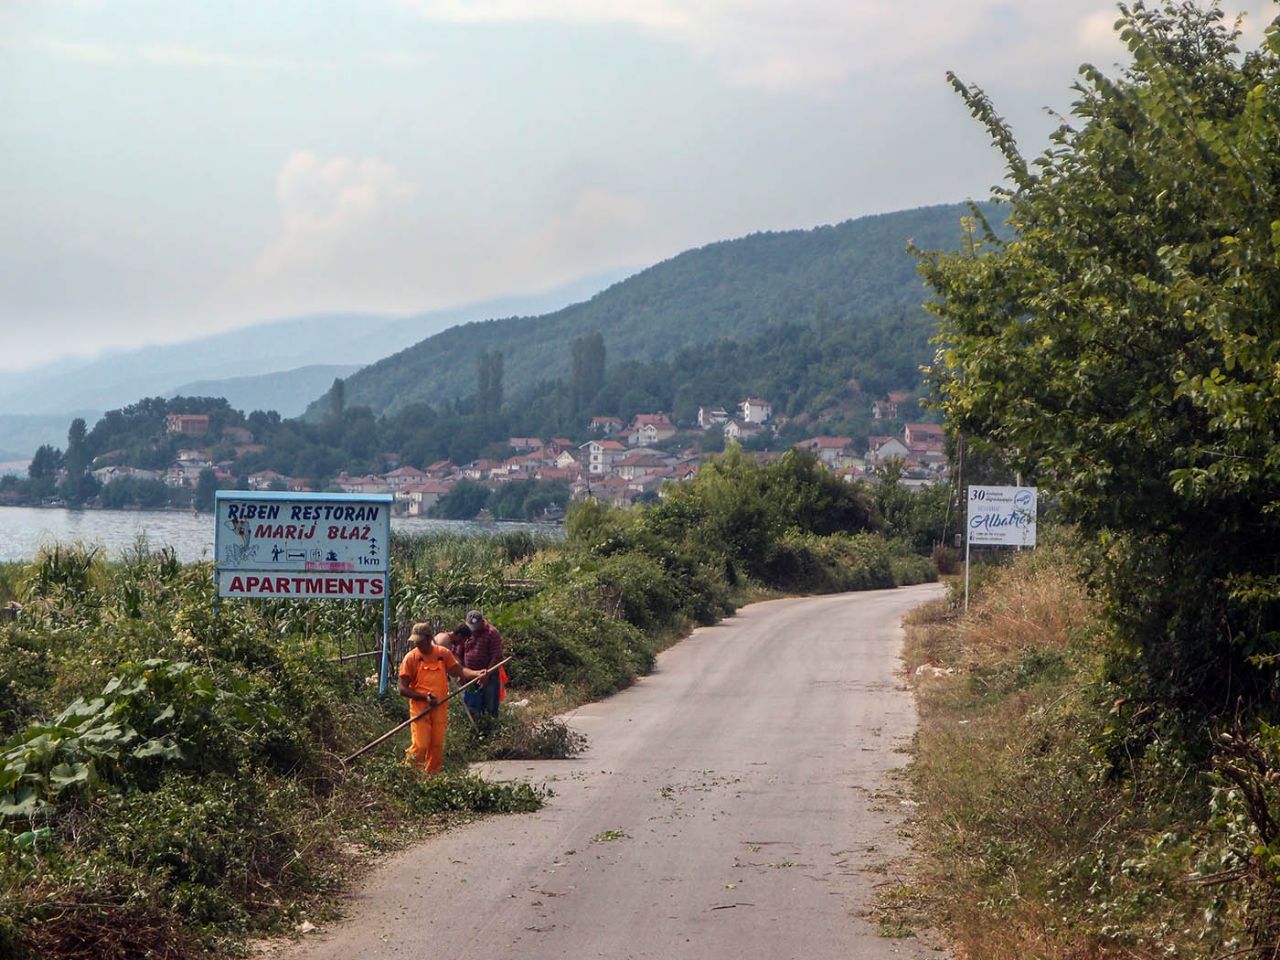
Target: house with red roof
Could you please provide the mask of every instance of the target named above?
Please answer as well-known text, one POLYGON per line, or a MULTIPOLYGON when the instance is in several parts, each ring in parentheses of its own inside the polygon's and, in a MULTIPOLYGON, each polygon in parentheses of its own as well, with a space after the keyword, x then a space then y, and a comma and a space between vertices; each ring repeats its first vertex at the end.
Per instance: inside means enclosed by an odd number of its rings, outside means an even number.
POLYGON ((593 476, 604 475, 610 471, 614 463, 627 455, 627 448, 617 441, 607 440, 592 440, 580 446, 579 450, 583 452, 584 458, 587 465, 587 472, 593 476))
POLYGON ((747 423, 762 424, 768 421, 772 415, 772 407, 769 402, 759 398, 749 397, 739 404, 740 419, 747 423))
POLYGON ((627 439, 631 446, 652 446, 673 436, 679 431, 667 413, 656 413, 654 414, 637 414, 627 432, 627 439))
POLYGON ((452 487, 452 484, 431 480, 408 483, 394 493, 394 499, 397 510, 405 515, 412 516, 425 516, 452 487))
POLYGON ((852 438, 848 437, 828 436, 820 436, 797 442, 794 447, 809 450, 823 463, 830 467, 842 466, 848 460, 852 458, 852 438))
POLYGON ((384 479, 393 492, 402 488, 406 485, 412 483, 419 483, 429 478, 428 474, 410 465, 404 465, 382 475, 384 479))

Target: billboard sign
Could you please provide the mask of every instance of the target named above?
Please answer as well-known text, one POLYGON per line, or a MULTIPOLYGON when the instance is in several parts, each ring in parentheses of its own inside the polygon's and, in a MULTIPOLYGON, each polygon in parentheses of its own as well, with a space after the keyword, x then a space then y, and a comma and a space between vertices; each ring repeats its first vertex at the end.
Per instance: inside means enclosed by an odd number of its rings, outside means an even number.
POLYGON ((970 545, 988 546, 993 545, 1035 547, 1036 541, 1037 489, 1033 487, 997 486, 970 486, 968 490, 967 541, 970 545))
POLYGON ((392 497, 388 495, 306 494, 218 490, 215 501, 215 559, 219 596, 297 599, 382 599, 386 598, 392 497))

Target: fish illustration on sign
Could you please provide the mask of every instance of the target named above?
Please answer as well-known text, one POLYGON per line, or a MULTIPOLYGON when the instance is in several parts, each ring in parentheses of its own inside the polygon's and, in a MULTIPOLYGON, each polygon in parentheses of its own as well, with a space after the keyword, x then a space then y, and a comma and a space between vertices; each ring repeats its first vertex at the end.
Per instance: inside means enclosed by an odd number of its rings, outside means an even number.
POLYGON ((252 542, 252 530, 248 521, 237 517, 226 521, 224 526, 236 536, 236 542, 228 543, 225 552, 225 559, 232 564, 240 564, 246 559, 256 557, 258 544, 252 542))

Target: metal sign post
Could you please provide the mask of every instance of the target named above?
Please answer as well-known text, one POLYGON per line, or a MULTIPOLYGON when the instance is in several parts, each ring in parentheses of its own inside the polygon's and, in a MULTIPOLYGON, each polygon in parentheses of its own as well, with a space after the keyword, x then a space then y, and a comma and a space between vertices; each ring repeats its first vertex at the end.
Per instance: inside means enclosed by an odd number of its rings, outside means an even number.
POLYGON ((215 536, 214 573, 218 598, 378 600, 383 601, 383 650, 379 688, 380 694, 386 694, 390 616, 390 518, 393 499, 389 494, 363 495, 241 491, 217 491, 215 495, 215 536))
POLYGON ((1034 547, 1036 542, 1037 488, 1020 486, 970 486, 968 490, 965 553, 965 591, 964 608, 967 613, 969 598, 970 544, 1024 547, 1034 547))

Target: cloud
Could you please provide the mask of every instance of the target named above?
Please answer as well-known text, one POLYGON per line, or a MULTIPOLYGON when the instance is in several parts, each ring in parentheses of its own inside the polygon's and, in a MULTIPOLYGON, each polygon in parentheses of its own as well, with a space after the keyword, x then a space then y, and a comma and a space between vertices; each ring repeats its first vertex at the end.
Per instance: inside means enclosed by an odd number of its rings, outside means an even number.
MULTIPOLYGON (((428 20, 466 24, 512 24, 536 22, 629 26, 682 46, 710 64, 732 85, 782 93, 829 94, 833 87, 851 81, 874 81, 887 86, 924 76, 935 77, 945 68, 975 64, 989 76, 1016 80, 1044 75, 1045 56, 1074 66, 1083 60, 1111 61, 1122 53, 1110 28, 1119 14, 1110 0, 920 0, 905 6, 878 0, 726 0, 396 0, 428 20), (1052 37, 1050 44, 1028 43, 1031 35, 1052 37)), ((1261 20, 1262 0, 1246 0, 1245 5, 1261 20)))
POLYGON ((113 67, 142 65, 186 69, 270 70, 276 71, 301 69, 309 65, 299 61, 276 57, 262 57, 217 51, 180 43, 134 46, 78 41, 49 35, 28 37, 24 40, 5 40, 0 46, 9 49, 24 47, 58 59, 94 66, 113 67))
POLYGON ((256 260, 253 273, 261 279, 318 271, 330 266, 351 248, 375 241, 376 226, 394 212, 399 203, 415 195, 417 187, 403 178, 394 165, 375 159, 323 158, 307 150, 296 151, 286 159, 276 178, 276 195, 280 216, 279 233, 256 260))
POLYGON ((72 41, 58 37, 47 36, 31 38, 29 42, 30 47, 56 58, 86 64, 101 66, 115 66, 128 63, 131 58, 128 52, 106 44, 72 41))
POLYGON ((586 271, 596 271, 635 263, 645 258, 650 251, 639 249, 648 246, 656 222, 652 210, 640 197, 617 187, 598 184, 581 186, 564 191, 554 208, 545 212, 544 218, 516 236, 494 255, 507 266, 507 272, 522 284, 546 284, 549 277, 557 281, 579 276, 586 271))
POLYGON ((302 64, 282 58, 248 56, 218 52, 181 44, 168 44, 142 47, 137 49, 136 54, 140 61, 153 65, 188 68, 207 69, 256 70, 297 70, 302 64))

